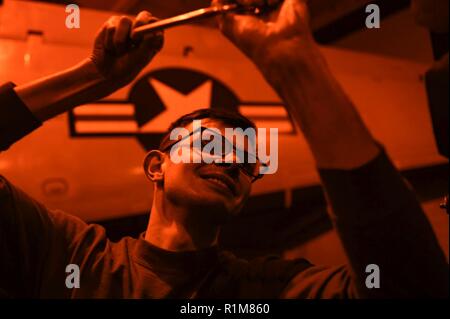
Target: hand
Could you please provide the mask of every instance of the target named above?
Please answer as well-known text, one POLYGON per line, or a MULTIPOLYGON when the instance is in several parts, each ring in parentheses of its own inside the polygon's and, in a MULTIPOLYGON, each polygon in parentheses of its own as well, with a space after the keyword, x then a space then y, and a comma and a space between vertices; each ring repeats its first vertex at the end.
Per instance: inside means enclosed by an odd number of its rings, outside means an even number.
POLYGON ((132 29, 158 20, 146 11, 141 11, 134 20, 125 16, 113 16, 104 24, 97 35, 90 60, 94 66, 99 75, 111 85, 111 92, 131 82, 138 74, 152 59, 161 49, 163 45, 163 32, 157 32, 149 34, 140 39, 131 39, 130 35, 132 29))
MULTIPOLYGON (((233 14, 229 13, 224 15, 219 18, 219 26, 224 34, 263 71, 268 67, 282 63, 287 63, 291 61, 297 62, 301 56, 302 51, 315 45, 308 23, 308 15, 305 0, 285 0, 282 4, 267 14, 262 16, 233 14)), ((253 5, 257 6, 262 4, 266 1, 258 0, 236 0, 239 4, 246 5, 253 5)), ((225 0, 214 0, 213 4, 223 4, 229 2, 225 0)), ((269 0, 269 3, 274 2, 269 0)))

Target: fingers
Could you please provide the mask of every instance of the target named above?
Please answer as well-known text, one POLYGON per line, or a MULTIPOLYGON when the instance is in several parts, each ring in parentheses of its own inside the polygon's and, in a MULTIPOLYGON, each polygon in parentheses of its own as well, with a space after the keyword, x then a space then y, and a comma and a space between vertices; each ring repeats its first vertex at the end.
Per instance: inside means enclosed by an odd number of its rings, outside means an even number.
MULTIPOLYGON (((223 14, 218 16, 216 19, 217 22, 220 30, 222 30, 226 36, 231 38, 232 34, 232 30, 233 22, 235 14, 231 13, 226 13, 228 14, 223 14)), ((220 6, 225 4, 230 3, 230 0, 212 0, 211 5, 214 6, 220 6)))
MULTIPOLYGON (((245 15, 234 13, 225 13, 217 18, 217 20, 219 27, 222 31, 228 38, 234 42, 236 42, 235 39, 248 31, 252 32, 253 27, 264 27, 259 21, 260 17, 255 16, 251 15, 245 15)), ((235 0, 231 2, 237 3, 243 6, 257 7, 261 7, 266 6, 274 2, 279 2, 282 0, 235 0)), ((229 0, 213 0, 211 5, 222 5, 230 2, 229 0)))
POLYGON ((307 0, 293 0, 294 2, 294 6, 301 16, 308 21, 309 19, 309 12, 307 0))
POLYGON ((234 40, 239 29, 239 21, 238 17, 234 14, 227 14, 225 15, 224 15, 218 20, 219 26, 224 35, 234 42, 234 40))
MULTIPOLYGON (((159 20, 147 11, 143 11, 138 14, 134 20, 126 16, 113 16, 107 21, 101 31, 101 36, 102 34, 104 48, 108 51, 122 54, 130 47, 132 31, 134 28, 154 22, 159 20)), ((154 33, 145 35, 142 39, 135 39, 138 47, 142 47, 146 49, 153 49, 157 52, 163 47, 163 32, 156 32, 154 33)))
POLYGON ((227 15, 223 17, 221 29, 223 34, 241 50, 247 56, 252 59, 254 58, 258 47, 258 43, 262 42, 266 28, 265 24, 258 17, 234 14, 232 15, 227 15))
POLYGON ((163 32, 161 31, 156 32, 156 33, 144 36, 144 38, 141 43, 140 47, 145 50, 150 50, 154 52, 154 53, 159 52, 162 48, 164 43, 164 39, 163 32))
POLYGON ((132 20, 127 17, 123 16, 119 18, 118 25, 114 34, 113 42, 115 48, 118 53, 123 53, 126 49, 129 42, 129 37, 131 29, 132 24, 132 20))
POLYGON ((146 24, 157 21, 158 19, 151 14, 150 12, 146 11, 141 11, 136 17, 133 23, 133 29, 146 24))
POLYGON ((128 17, 124 16, 112 16, 106 23, 106 35, 104 39, 104 45, 106 50, 115 52, 119 53, 123 53, 126 49, 129 42, 129 38, 132 24, 132 20, 128 17))
POLYGON ((291 24, 294 22, 298 28, 299 32, 306 33, 310 33, 309 26, 309 15, 308 8, 306 0, 285 0, 281 8, 280 12, 280 16, 283 17, 282 22, 286 24, 291 24))
MULTIPOLYGON (((157 32, 151 33, 145 35, 140 39, 133 39, 140 41, 139 46, 142 50, 150 50, 156 52, 160 51, 163 45, 164 39, 162 30, 157 32)), ((158 21, 157 17, 152 16, 152 14, 147 11, 141 11, 136 18, 133 25, 133 29, 138 27, 144 25, 158 21)))
POLYGON ((117 16, 112 16, 114 17, 109 18, 104 28, 105 28, 104 46, 107 51, 115 52, 114 41, 114 37, 115 29, 118 18, 117 16))

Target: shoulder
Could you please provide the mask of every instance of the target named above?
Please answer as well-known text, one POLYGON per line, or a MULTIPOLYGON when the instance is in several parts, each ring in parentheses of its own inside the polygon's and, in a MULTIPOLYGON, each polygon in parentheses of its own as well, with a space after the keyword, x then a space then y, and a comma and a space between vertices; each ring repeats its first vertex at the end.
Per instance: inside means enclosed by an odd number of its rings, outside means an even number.
POLYGON ((250 259, 245 259, 237 257, 232 253, 227 251, 221 252, 221 259, 224 263, 229 265, 233 268, 243 268, 252 276, 261 276, 265 277, 268 276, 280 278, 284 276, 290 276, 294 275, 300 271, 313 266, 310 262, 305 259, 301 258, 289 260, 284 259, 277 255, 268 255, 250 259))
POLYGON ((0 200, 2 199, 9 198, 10 200, 27 202, 33 202, 34 204, 38 203, 30 197, 27 193, 20 189, 20 188, 10 181, 5 177, 1 175, 0 176, 0 200))
MULTIPOLYGON (((14 225, 24 227, 29 232, 36 231, 36 234, 40 233, 45 229, 47 234, 59 234, 69 238, 74 238, 82 232, 87 232, 88 226, 83 220, 76 216, 62 211, 48 208, 40 202, 34 199, 25 192, 6 179, 5 177, 0 175, 0 210, 2 213, 2 221, 7 222, 12 226, 14 225)), ((91 232, 95 230, 96 233, 102 233, 100 226, 92 228, 91 232)))
POLYGON ((219 271, 216 275, 212 287, 212 295, 216 297, 225 298, 277 298, 295 275, 312 266, 306 259, 286 260, 278 256, 267 256, 250 259, 249 260, 237 257, 233 254, 225 251, 220 253, 219 257, 220 263, 219 271))
POLYGON ((308 268, 303 271, 298 273, 291 279, 281 295, 281 297, 290 299, 294 298, 307 299, 315 298, 330 299, 341 299, 356 298, 357 294, 347 265, 339 265, 337 266, 313 266, 308 268))
POLYGON ((9 182, 6 179, 6 178, 1 175, 0 176, 0 197, 3 196, 7 195, 9 193, 9 189, 8 186, 9 182))
POLYGON ((0 206, 2 210, 9 209, 15 210, 20 210, 23 208, 32 208, 40 205, 30 197, 23 191, 12 183, 6 178, 0 174, 0 206))

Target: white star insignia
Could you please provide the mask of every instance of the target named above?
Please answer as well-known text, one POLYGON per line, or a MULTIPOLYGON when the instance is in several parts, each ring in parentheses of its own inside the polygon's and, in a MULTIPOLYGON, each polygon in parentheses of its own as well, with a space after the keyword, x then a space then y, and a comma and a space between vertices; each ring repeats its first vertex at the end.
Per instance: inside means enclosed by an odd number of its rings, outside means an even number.
POLYGON ((150 78, 149 81, 150 85, 153 86, 159 97, 164 104, 166 109, 161 113, 144 125, 139 131, 144 133, 151 132, 162 132, 166 131, 170 124, 175 120, 183 115, 187 114, 201 108, 209 108, 211 102, 212 84, 211 80, 206 81, 187 94, 184 94, 165 84, 155 79, 150 78))

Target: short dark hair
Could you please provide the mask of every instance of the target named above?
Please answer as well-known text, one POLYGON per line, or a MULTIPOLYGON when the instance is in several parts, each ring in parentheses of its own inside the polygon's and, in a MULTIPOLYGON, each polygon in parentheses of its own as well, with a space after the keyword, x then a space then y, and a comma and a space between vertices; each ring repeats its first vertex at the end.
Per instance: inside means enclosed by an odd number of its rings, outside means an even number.
POLYGON ((193 120, 210 119, 215 119, 229 125, 233 128, 240 128, 244 130, 248 128, 256 129, 255 124, 250 120, 241 114, 235 111, 231 111, 223 109, 211 108, 206 108, 204 109, 199 109, 195 111, 182 116, 172 123, 164 135, 159 146, 160 150, 164 149, 169 140, 170 134, 173 129, 179 127, 184 127, 190 124, 193 120))

